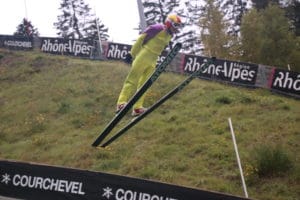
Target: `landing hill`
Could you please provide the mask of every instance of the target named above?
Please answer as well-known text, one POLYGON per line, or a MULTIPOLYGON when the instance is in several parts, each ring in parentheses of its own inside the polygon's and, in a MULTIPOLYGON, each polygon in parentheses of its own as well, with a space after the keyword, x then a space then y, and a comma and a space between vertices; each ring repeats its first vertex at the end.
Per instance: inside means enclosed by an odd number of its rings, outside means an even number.
MULTIPOLYGON (((300 146, 300 100, 275 94, 263 89, 242 88, 215 82, 197 79, 138 124, 106 149, 96 149, 90 145, 114 115, 115 103, 129 69, 124 63, 113 61, 99 61, 83 60, 70 57, 49 55, 38 52, 7 51, 2 49, 0 53, 0 159, 9 159, 70 167, 137 177, 191 187, 223 192, 243 196, 242 186, 227 118, 232 120, 250 198, 268 200, 281 200, 286 199, 295 200, 299 198, 300 168, 299 158, 300 146)), ((147 106, 151 105, 167 92, 181 82, 187 76, 167 72, 162 74, 147 95, 147 106)), ((131 120, 129 113, 115 130, 131 120)))

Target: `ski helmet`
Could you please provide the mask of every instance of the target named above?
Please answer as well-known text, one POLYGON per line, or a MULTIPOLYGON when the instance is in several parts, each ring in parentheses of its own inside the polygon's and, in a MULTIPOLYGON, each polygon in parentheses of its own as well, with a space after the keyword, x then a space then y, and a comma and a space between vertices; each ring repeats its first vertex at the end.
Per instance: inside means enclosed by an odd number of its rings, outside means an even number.
POLYGON ((173 30, 174 28, 177 33, 178 31, 178 30, 182 25, 182 23, 180 17, 175 14, 170 14, 172 15, 168 15, 167 20, 166 18, 165 24, 167 28, 171 28, 172 26, 173 30))

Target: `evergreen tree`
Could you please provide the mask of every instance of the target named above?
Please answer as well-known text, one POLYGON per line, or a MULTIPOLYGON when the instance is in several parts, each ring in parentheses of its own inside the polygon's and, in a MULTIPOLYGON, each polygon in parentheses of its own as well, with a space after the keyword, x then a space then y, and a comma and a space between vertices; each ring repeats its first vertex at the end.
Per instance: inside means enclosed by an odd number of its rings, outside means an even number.
POLYGON ((179 0, 146 0, 143 2, 144 10, 144 14, 146 19, 147 25, 149 25, 157 23, 164 23, 168 15, 176 10, 179 6, 179 0))
POLYGON ((200 18, 201 38, 202 43, 203 41, 205 55, 211 56, 215 56, 221 58, 228 58, 230 54, 229 51, 230 39, 227 34, 228 24, 224 20, 224 16, 220 9, 220 4, 214 2, 214 0, 205 0, 206 4, 203 8, 203 12, 200 18))
POLYGON ((268 5, 273 4, 278 5, 285 10, 286 13, 285 13, 288 18, 290 19, 291 23, 291 27, 295 32, 297 36, 300 36, 300 0, 252 0, 253 4, 254 7, 258 10, 266 9, 268 5))
POLYGON ((99 18, 94 19, 96 20, 91 21, 90 26, 84 29, 85 33, 86 31, 86 36, 85 38, 96 40, 98 40, 100 36, 100 39, 103 41, 107 41, 109 37, 108 33, 108 28, 106 28, 104 24, 102 24, 99 18), (98 27, 100 31, 99 32, 99 37, 98 36, 98 27))
POLYGON ((192 54, 202 54, 203 50, 203 46, 200 41, 199 21, 200 15, 201 17, 202 8, 200 2, 197 0, 190 0, 185 2, 185 9, 184 9, 179 13, 181 13, 181 17, 184 19, 185 29, 180 35, 183 41, 183 50, 185 53, 192 54))
POLYGON ((259 13, 256 9, 251 9, 243 18, 241 28, 241 33, 242 53, 242 60, 246 61, 247 62, 260 63, 260 51, 262 42, 261 41, 261 31, 263 28, 261 17, 259 13))
POLYGON ((242 18, 247 11, 249 7, 247 3, 248 2, 250 2, 246 0, 223 0, 222 3, 221 7, 226 17, 230 22, 230 26, 228 32, 230 35, 237 36, 239 35, 242 18))
POLYGON ((286 64, 290 65, 291 70, 294 71, 300 72, 300 37, 296 37, 296 38, 294 43, 295 47, 292 52, 288 59, 288 63, 286 64))
POLYGON ((99 27, 100 36, 102 36, 101 40, 107 40, 108 36, 107 33, 108 29, 104 27, 100 20, 96 18, 93 14, 90 14, 91 9, 89 8, 88 4, 85 4, 84 0, 62 0, 62 2, 59 9, 64 13, 58 16, 58 21, 54 23, 54 25, 58 31, 58 35, 64 38, 75 39, 95 39, 97 31, 96 20, 98 21, 99 27))
POLYGON ((279 5, 280 1, 281 0, 252 0, 253 6, 258 10, 265 9, 267 8, 269 4, 273 3, 274 4, 279 5))
POLYGON ((31 21, 30 21, 25 18, 23 18, 22 23, 20 23, 17 27, 17 29, 15 33, 14 34, 15 36, 19 36, 30 37, 39 36, 38 30, 32 25, 31 21))
POLYGON ((292 25, 292 29, 293 29, 296 35, 296 36, 300 36, 300 0, 290 0, 283 4, 283 6, 286 12, 286 16, 290 19, 292 25))
POLYGON ((289 22, 285 15, 284 11, 275 5, 269 5, 265 11, 263 11, 263 17, 262 19, 264 24, 264 28, 262 34, 265 36, 262 48, 262 60, 266 63, 271 65, 274 64, 285 68, 287 66, 289 58, 294 48, 295 48, 293 35, 291 31, 290 32, 290 27, 289 22))
POLYGON ((285 15, 284 11, 274 4, 270 4, 265 10, 255 11, 257 10, 252 10, 244 17, 241 30, 243 48, 244 52, 243 57, 245 61, 247 61, 269 65, 274 66, 282 67, 286 67, 293 53, 296 48, 296 42, 295 38, 293 34, 290 30, 289 22, 285 15))

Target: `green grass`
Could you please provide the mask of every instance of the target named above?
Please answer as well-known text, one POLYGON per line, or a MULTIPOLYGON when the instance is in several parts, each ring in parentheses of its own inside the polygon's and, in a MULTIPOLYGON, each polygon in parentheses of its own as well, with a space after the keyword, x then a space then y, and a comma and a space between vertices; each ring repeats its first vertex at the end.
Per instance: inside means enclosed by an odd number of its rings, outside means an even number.
MULTIPOLYGON (((256 199, 273 200, 299 199, 300 172, 299 159, 300 145, 300 105, 299 100, 271 93, 267 90, 238 87, 197 79, 129 131, 106 149, 91 148, 91 144, 114 115, 115 103, 129 68, 121 62, 111 61, 94 61, 44 54, 37 52, 25 52, 0 50, 0 158, 42 163, 126 175, 171 183, 185 186, 222 192, 243 196, 243 191, 227 119, 231 117, 248 188, 249 197, 256 199), (279 170, 271 166, 280 165, 279 170), (273 159, 268 159, 271 155, 275 155, 273 159)), ((172 73, 164 73, 147 93, 147 107, 183 80, 185 76, 172 73)), ((128 122, 132 118, 128 114, 116 129, 128 122)))

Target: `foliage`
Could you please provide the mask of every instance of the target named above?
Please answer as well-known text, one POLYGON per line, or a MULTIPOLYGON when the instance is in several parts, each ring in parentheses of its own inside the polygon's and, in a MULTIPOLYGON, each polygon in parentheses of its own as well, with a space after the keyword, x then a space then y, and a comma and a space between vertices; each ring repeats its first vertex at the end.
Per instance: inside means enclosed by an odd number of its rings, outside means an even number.
POLYGON ((258 10, 262 10, 266 9, 269 5, 274 4, 279 6, 285 10, 285 14, 289 19, 291 22, 291 27, 294 31, 297 36, 300 36, 300 1, 298 0, 252 0, 253 4, 253 7, 257 9, 258 10))
POLYGON ((17 27, 17 29, 15 33, 13 34, 16 36, 30 37, 39 36, 39 34, 37 28, 34 28, 34 27, 31 22, 31 21, 27 20, 29 19, 23 18, 22 23, 20 23, 17 27))
POLYGON ((224 1, 220 1, 222 2, 221 6, 222 10, 225 14, 226 18, 230 21, 230 24, 228 32, 231 35, 238 37, 240 32, 240 27, 242 23, 242 19, 245 13, 248 11, 249 7, 247 7, 249 1, 245 0, 228 0, 224 1))
POLYGON ((262 64, 271 65, 276 65, 277 67, 281 67, 286 68, 287 65, 293 52, 296 48, 295 38, 292 32, 290 31, 288 19, 284 15, 284 11, 275 5, 269 5, 265 10, 257 11, 253 9, 245 15, 241 29, 242 42, 243 56, 243 60, 262 64))
POLYGON ((286 16, 290 19, 292 25, 292 29, 293 29, 297 37, 298 36, 299 38, 300 34, 300 1, 298 0, 290 0, 286 2, 291 2, 283 6, 285 9, 286 16))
POLYGON ((287 171, 292 168, 292 162, 285 150, 282 147, 278 146, 265 145, 261 145, 254 150, 253 157, 254 163, 253 165, 259 177, 268 177, 282 175, 289 172, 287 171))
POLYGON ((57 17, 58 21, 54 23, 54 25, 58 31, 58 35, 64 38, 75 39, 87 39, 98 40, 98 34, 97 25, 99 28, 99 33, 101 40, 108 40, 108 33, 107 35, 108 30, 101 22, 101 21, 92 14, 90 14, 91 9, 88 5, 84 3, 84 0, 62 0, 62 2, 59 9, 62 11, 62 14, 57 17))
POLYGON ((285 16, 283 11, 279 7, 275 5, 270 5, 267 9, 263 11, 262 16, 262 21, 264 25, 264 29, 262 30, 262 34, 261 36, 263 43, 261 52, 263 57, 262 63, 266 63, 272 66, 272 63, 276 63, 277 66, 285 67, 288 62, 289 56, 295 47, 294 42, 293 34, 289 30, 289 25, 288 20, 285 16))
POLYGON ((224 21, 224 16, 222 12, 220 10, 220 6, 219 4, 215 4, 213 0, 205 0, 206 4, 203 9, 203 11, 202 15, 200 19, 201 35, 201 41, 203 42, 204 48, 204 54, 208 56, 213 56, 221 58, 226 58, 229 54, 228 55, 228 50, 229 38, 227 34, 228 25, 229 24, 224 21))
POLYGON ((82 30, 85 31, 87 35, 85 38, 95 40, 99 41, 98 40, 99 37, 103 41, 107 41, 109 37, 108 33, 108 28, 106 28, 104 24, 103 24, 99 18, 97 18, 91 22, 90 27, 87 27, 82 30), (98 34, 98 29, 99 29, 99 33, 98 34))
POLYGON ((300 1, 298 0, 288 0, 286 1, 282 1, 286 3, 281 6, 285 9, 285 11, 286 15, 289 19, 291 23, 291 27, 293 31, 294 30, 296 36, 299 37, 300 37, 300 1))
POLYGON ((178 38, 180 38, 183 44, 183 49, 185 53, 190 54, 198 55, 203 53, 203 46, 200 41, 199 20, 202 11, 201 4, 202 3, 197 0, 190 0, 185 2, 185 9, 181 9, 179 12, 181 17, 184 19, 184 23, 186 28, 182 30, 181 34, 179 34, 178 38))
POLYGON ((178 7, 179 5, 179 0, 164 0, 166 1, 160 0, 145 0, 143 3, 144 9, 144 13, 146 20, 147 24, 149 25, 157 23, 164 23, 166 19, 169 14, 175 11, 174 9, 178 7))
POLYGON ((253 9, 244 16, 243 21, 241 28, 241 39, 243 54, 243 60, 248 61, 255 63, 260 63, 260 56, 261 50, 260 52, 261 40, 261 34, 259 30, 263 30, 263 25, 261 19, 261 17, 256 9, 253 9))
POLYGON ((293 51, 290 56, 289 63, 287 64, 289 64, 292 71, 295 71, 300 72, 300 63, 299 65, 300 61, 300 37, 297 37, 294 44, 295 45, 295 49, 293 51))
POLYGON ((279 1, 281 0, 252 0, 254 8, 258 9, 256 10, 261 10, 265 9, 272 3, 278 5, 279 5, 279 1))

